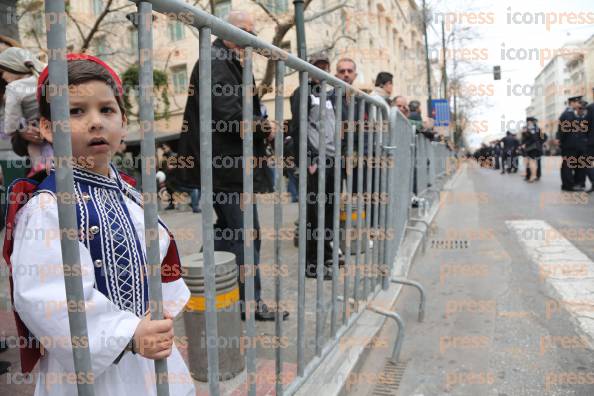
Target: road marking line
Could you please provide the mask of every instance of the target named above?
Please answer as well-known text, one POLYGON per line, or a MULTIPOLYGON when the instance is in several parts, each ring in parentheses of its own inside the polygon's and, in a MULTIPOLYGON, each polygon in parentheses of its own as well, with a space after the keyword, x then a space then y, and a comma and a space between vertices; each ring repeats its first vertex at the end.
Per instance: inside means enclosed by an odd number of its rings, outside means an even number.
POLYGON ((594 345, 594 262, 576 247, 560 233, 546 222, 541 220, 517 220, 504 222, 515 233, 524 250, 536 267, 540 281, 544 281, 554 300, 546 302, 547 319, 551 317, 561 309, 565 309, 569 313, 578 329, 590 338, 590 345, 594 345))

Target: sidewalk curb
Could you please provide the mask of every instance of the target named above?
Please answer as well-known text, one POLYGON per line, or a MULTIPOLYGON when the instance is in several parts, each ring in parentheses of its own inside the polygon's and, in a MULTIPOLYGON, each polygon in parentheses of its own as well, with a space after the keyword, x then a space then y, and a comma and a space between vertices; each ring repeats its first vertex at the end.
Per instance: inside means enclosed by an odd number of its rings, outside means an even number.
MULTIPOLYGON (((324 390, 324 396, 342 396, 347 394, 347 387, 350 375, 358 370, 369 353, 371 340, 377 336, 383 327, 387 318, 369 310, 365 310, 357 321, 343 336, 347 343, 339 342, 338 347, 327 356, 323 364, 318 367, 295 394, 301 396, 310 396, 319 392, 322 386, 324 390), (349 340, 355 340, 360 342, 347 342, 349 340)), ((421 247, 422 237, 418 232, 406 234, 394 264, 394 276, 407 277, 412 263, 421 247)), ((381 291, 371 303, 376 306, 392 309, 397 301, 403 286, 391 283, 387 291, 381 291)), ((439 199, 435 199, 424 220, 431 224, 439 211, 439 199)), ((465 169, 461 167, 456 172, 443 186, 442 191, 451 187, 465 169)))

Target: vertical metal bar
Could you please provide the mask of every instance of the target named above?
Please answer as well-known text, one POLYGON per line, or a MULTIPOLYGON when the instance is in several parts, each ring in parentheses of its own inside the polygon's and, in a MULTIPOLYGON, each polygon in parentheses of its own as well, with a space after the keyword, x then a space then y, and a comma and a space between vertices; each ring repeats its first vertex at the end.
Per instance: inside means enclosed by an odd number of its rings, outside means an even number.
MULTIPOLYGON (((388 193, 389 198, 386 210, 386 232, 389 236, 386 240, 386 244, 384 254, 384 263, 388 272, 384 277, 384 287, 389 283, 389 278, 393 264, 394 254, 396 247, 397 240, 393 237, 394 235, 393 229, 395 221, 394 216, 396 212, 395 207, 397 202, 397 198, 396 194, 397 190, 396 169, 394 165, 394 161, 392 161, 392 166, 388 167, 387 177, 388 181, 386 185, 386 190, 388 193)), ((393 115, 397 113, 394 108, 389 119, 393 121, 390 129, 389 142, 389 146, 392 147, 396 145, 397 124, 393 115)), ((387 159, 395 159, 395 152, 391 148, 387 153, 387 159)))
POLYGON ((355 260, 355 272, 354 291, 353 295, 354 301, 358 303, 360 290, 360 262, 361 252, 362 234, 363 194, 363 179, 364 157, 364 141, 365 119, 365 100, 361 99, 359 106, 358 133, 357 162, 357 191, 356 195, 357 211, 356 257, 355 260))
POLYGON ((339 259, 339 252, 340 240, 339 235, 341 184, 341 149, 342 115, 342 101, 343 91, 342 87, 335 87, 335 127, 334 138, 335 154, 333 163, 334 177, 333 214, 333 228, 332 275, 332 291, 331 322, 330 328, 332 337, 336 336, 338 302, 337 297, 339 267, 338 263, 339 259))
POLYGON ((316 356, 321 355, 325 317, 324 288, 323 286, 325 267, 325 241, 326 235, 325 218, 326 196, 326 135, 325 131, 326 123, 326 103, 327 97, 325 81, 321 81, 319 86, 320 90, 319 98, 320 102, 319 113, 319 125, 318 170, 317 219, 317 250, 316 271, 317 275, 316 312, 316 356))
MULTIPOLYGON (((385 195, 379 207, 379 216, 380 228, 383 235, 381 239, 378 251, 379 259, 378 258, 379 264, 382 268, 387 268, 388 264, 384 257, 389 243, 388 237, 387 208, 389 204, 389 195, 387 194, 388 188, 388 176, 389 170, 392 165, 389 161, 390 157, 390 151, 382 148, 382 160, 387 164, 380 169, 380 189, 385 195)), ((393 117, 390 117, 389 119, 388 134, 391 130, 397 128, 393 121, 393 117)), ((387 143, 389 139, 384 136, 382 140, 387 143)))
POLYGON ((252 342, 255 338, 255 321, 253 308, 255 308, 254 293, 254 278, 255 274, 254 255, 254 212, 253 208, 255 204, 253 190, 253 168, 252 170, 253 144, 252 126, 253 118, 253 94, 252 59, 253 48, 248 46, 244 49, 243 70, 243 123, 242 127, 243 139, 243 194, 242 201, 244 205, 244 268, 246 281, 245 286, 246 310, 246 336, 249 341, 246 350, 246 361, 248 384, 248 395, 256 396, 256 382, 249 379, 255 378, 256 370, 256 347, 252 342))
POLYGON ((365 170, 366 174, 366 182, 364 198, 366 216, 365 221, 364 258, 364 265, 363 265, 365 277, 364 278, 364 298, 367 299, 369 294, 371 277, 371 268, 369 247, 371 239, 371 209, 372 183, 373 149, 373 138, 376 133, 377 109, 376 105, 370 105, 369 120, 369 126, 367 132, 367 165, 365 170))
MULTIPOLYGON (((55 170, 57 191, 61 193, 57 199, 59 224, 61 232, 66 231, 78 230, 77 218, 74 203, 67 204, 60 197, 74 197, 74 184, 72 166, 70 162, 62 160, 72 158, 66 51, 66 18, 64 1, 45 1, 46 22, 48 21, 47 43, 49 51, 49 89, 46 94, 50 103, 55 158, 60 159, 55 170), (56 96, 50 93, 57 92, 56 96)), ((62 261, 64 268, 64 278, 67 306, 76 306, 81 308, 74 310, 68 309, 69 330, 70 329, 74 368, 77 378, 93 379, 90 351, 87 343, 73 343, 72 339, 88 340, 88 336, 79 250, 78 239, 61 238, 62 261), (66 267, 71 267, 67 272, 66 267)), ((78 396, 94 396, 93 381, 77 381, 78 396)), ((73 235, 69 232, 61 235, 73 235)))
POLYGON ((345 210, 346 214, 345 225, 345 267, 343 309, 343 324, 346 324, 350 316, 349 287, 349 281, 352 274, 351 267, 351 230, 352 226, 353 172, 353 152, 355 128, 355 109, 356 97, 352 92, 349 98, 348 108, 347 141, 347 150, 345 160, 345 169, 347 182, 346 191, 346 205, 345 210))
MULTIPOLYGON (((155 149, 154 112, 152 96, 153 84, 153 63, 152 59, 153 47, 152 24, 152 5, 147 2, 139 2, 138 7, 139 22, 138 27, 139 61, 139 84, 140 88, 139 103, 139 114, 141 135, 143 138, 141 142, 141 154, 143 165, 142 180, 143 192, 149 199, 144 202, 144 219, 147 262, 150 269, 149 278, 149 289, 151 316, 151 320, 162 320, 163 316, 160 256, 158 233, 156 170, 154 163, 156 156, 155 149)), ((161 396, 169 395, 167 359, 155 360, 155 367, 157 394, 161 396)))
POLYGON ((374 290, 380 279, 380 273, 383 269, 378 261, 381 242, 384 238, 384 235, 380 235, 379 224, 379 205, 383 195, 380 189, 380 168, 385 166, 381 158, 381 146, 383 139, 384 126, 383 123, 383 112, 380 108, 377 113, 377 123, 374 152, 375 163, 374 174, 374 182, 373 191, 375 194, 375 199, 373 203, 374 208, 373 213, 373 229, 376 236, 374 241, 373 258, 373 264, 374 271, 376 271, 373 284, 374 290))
MULTIPOLYGON (((275 293, 276 311, 275 334, 276 340, 281 340, 283 336, 283 328, 282 324, 283 320, 281 307, 282 299, 282 287, 281 266, 282 264, 280 230, 282 223, 282 208, 281 203, 284 159, 283 150, 284 135, 283 124, 284 84, 285 65, 284 61, 280 60, 276 62, 275 79, 275 118, 276 124, 275 147, 275 190, 276 196, 274 210, 274 220, 275 236, 274 257, 277 270, 275 274, 275 293)), ((281 395, 283 391, 282 377, 283 363, 282 349, 278 344, 275 348, 275 386, 277 395, 281 395)))
POLYGON ((214 225, 212 159, 212 111, 211 80, 212 74, 211 65, 211 30, 207 27, 201 27, 199 37, 199 68, 200 72, 199 91, 200 153, 200 168, 202 196, 204 203, 202 217, 203 249, 206 307, 205 320, 206 324, 209 394, 215 396, 219 396, 219 365, 217 317, 215 301, 216 293, 215 265, 214 260, 214 225))
POLYGON ((303 376, 305 367, 304 363, 305 341, 304 335, 305 329, 305 294, 306 236, 307 184, 307 132, 308 102, 308 72, 299 72, 299 112, 300 116, 299 123, 299 223, 298 270, 298 323, 297 346, 297 368, 298 376, 303 376))

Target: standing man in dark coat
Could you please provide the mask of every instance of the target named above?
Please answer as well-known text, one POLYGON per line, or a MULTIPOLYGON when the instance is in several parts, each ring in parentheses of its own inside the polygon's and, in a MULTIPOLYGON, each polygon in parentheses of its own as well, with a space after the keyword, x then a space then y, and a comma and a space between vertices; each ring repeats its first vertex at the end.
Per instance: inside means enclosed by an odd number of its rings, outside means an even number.
POLYGON ((582 187, 575 184, 575 171, 579 159, 584 157, 586 148, 586 144, 587 128, 584 127, 585 121, 578 113, 582 96, 577 96, 568 98, 569 107, 560 117, 557 134, 557 138, 560 142, 561 152, 563 158, 561 168, 561 178, 562 182, 561 189, 564 191, 583 191, 582 187))
MULTIPOLYGON (((212 44, 211 56, 212 60, 212 141, 213 205, 217 218, 214 228, 214 251, 227 251, 235 254, 237 263, 239 267, 240 297, 245 309, 245 296, 243 271, 244 259, 243 210, 241 206, 243 187, 243 142, 241 131, 243 106, 242 99, 242 78, 243 68, 241 60, 244 50, 234 43, 218 38, 212 44)), ((194 167, 177 168, 177 183, 189 188, 200 188, 200 164, 199 81, 200 77, 199 62, 197 62, 192 72, 182 131, 179 144, 178 155, 195 159, 194 167)), ((254 93, 253 100, 253 151, 255 166, 253 173, 253 193, 272 193, 273 187, 267 167, 265 146, 266 140, 272 138, 267 122, 262 115, 260 98, 254 93)), ((257 304, 255 316, 256 320, 266 321, 275 320, 275 313, 269 310, 261 299, 261 283, 259 271, 257 267, 254 275, 255 299, 257 304)), ((254 20, 250 14, 240 11, 231 11, 228 17, 228 22, 245 31, 254 34, 254 20)), ((255 237, 254 244, 254 264, 258 266, 261 244, 260 229, 255 201, 253 204, 255 237)), ((288 317, 288 312, 283 312, 283 318, 288 317)))
MULTIPOLYGON (((310 278, 317 278, 317 242, 318 238, 324 238, 324 249, 323 256, 324 268, 323 272, 325 281, 332 279, 332 255, 334 191, 334 156, 336 148, 334 144, 335 122, 336 124, 333 96, 330 92, 326 95, 326 103, 320 103, 321 83, 316 78, 311 77, 308 84, 307 122, 307 168, 299 171, 307 172, 307 203, 306 216, 307 220, 306 257, 306 264, 305 275, 310 278), (326 167, 325 172, 325 189, 324 224, 318 224, 318 179, 320 175, 319 162, 320 150, 320 143, 323 138, 325 142, 326 167), (325 120, 322 128, 320 121, 320 112, 321 106, 325 106, 325 120)), ((298 163, 300 134, 299 123, 300 117, 299 94, 299 87, 293 93, 290 98, 292 118, 289 124, 290 132, 296 144, 296 157, 298 163)), ((329 72, 330 62, 326 52, 318 52, 311 56, 309 62, 325 72, 329 72)))
MULTIPOLYGON (((547 135, 543 133, 538 124, 538 119, 534 117, 527 117, 526 121, 527 123, 527 130, 533 137, 534 144, 540 152, 536 159, 536 166, 537 168, 535 181, 539 180, 541 176, 542 172, 541 161, 541 157, 544 152, 544 144, 547 139, 547 135)), ((530 180, 532 175, 531 174, 531 170, 528 166, 526 174, 525 180, 530 180)))
POLYGON ((505 137, 501 141, 503 146, 502 149, 502 174, 506 172, 510 173, 517 167, 516 162, 517 162, 516 155, 517 150, 519 146, 519 142, 513 134, 508 130, 505 137))

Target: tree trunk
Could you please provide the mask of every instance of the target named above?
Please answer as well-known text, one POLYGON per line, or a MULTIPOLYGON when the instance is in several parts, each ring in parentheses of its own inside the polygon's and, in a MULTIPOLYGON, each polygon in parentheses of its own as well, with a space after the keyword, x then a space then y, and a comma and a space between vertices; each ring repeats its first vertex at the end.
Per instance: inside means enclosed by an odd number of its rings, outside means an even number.
POLYGON ((20 42, 20 40, 17 21, 16 18, 16 7, 18 0, 0 0, 0 35, 6 36, 20 42))
MULTIPOLYGON (((275 71, 275 61, 270 58, 267 62, 266 68, 262 79, 258 88, 258 92, 262 95, 270 91, 275 71)), ((292 20, 290 23, 282 24, 277 26, 275 30, 275 34, 272 40, 272 45, 279 47, 288 31, 294 26, 294 22, 292 20)))

